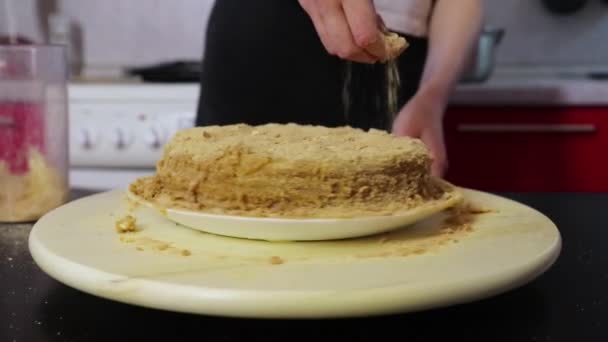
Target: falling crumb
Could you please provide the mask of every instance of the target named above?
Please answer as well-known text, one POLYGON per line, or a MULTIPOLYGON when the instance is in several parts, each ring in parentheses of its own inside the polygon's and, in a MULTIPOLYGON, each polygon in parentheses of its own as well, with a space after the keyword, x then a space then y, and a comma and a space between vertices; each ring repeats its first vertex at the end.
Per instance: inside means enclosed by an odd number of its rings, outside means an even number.
POLYGON ((284 263, 284 260, 278 256, 273 256, 269 258, 269 263, 273 265, 279 265, 284 263))
POLYGON ((144 249, 142 247, 138 246, 136 248, 137 251, 143 251, 144 249))
POLYGON ((136 232, 137 230, 136 223, 136 219, 131 215, 127 215, 127 216, 123 218, 118 220, 115 225, 116 230, 119 234, 132 232, 136 232))
POLYGON ((190 256, 191 254, 191 253, 188 249, 184 249, 181 251, 181 255, 184 256, 190 256))

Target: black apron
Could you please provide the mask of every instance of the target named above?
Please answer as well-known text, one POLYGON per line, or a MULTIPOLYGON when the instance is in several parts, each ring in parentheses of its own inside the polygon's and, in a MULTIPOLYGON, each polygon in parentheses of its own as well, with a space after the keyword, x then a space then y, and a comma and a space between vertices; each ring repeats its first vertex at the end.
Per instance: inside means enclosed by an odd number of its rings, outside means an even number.
MULTIPOLYGON (((315 124, 333 127, 345 125, 367 129, 371 128, 388 129, 391 124, 385 101, 378 102, 377 98, 386 99, 386 73, 384 64, 371 65, 351 63, 350 100, 349 111, 345 111, 343 99, 347 62, 327 53, 320 40, 309 17, 296 0, 217 0, 209 19, 202 67, 201 82, 197 121, 198 126, 244 123, 252 124, 283 123, 315 124)), ((401 84, 398 103, 400 107, 414 95, 418 87, 427 53, 427 40, 404 35, 411 45, 400 57, 398 61, 401 84)))

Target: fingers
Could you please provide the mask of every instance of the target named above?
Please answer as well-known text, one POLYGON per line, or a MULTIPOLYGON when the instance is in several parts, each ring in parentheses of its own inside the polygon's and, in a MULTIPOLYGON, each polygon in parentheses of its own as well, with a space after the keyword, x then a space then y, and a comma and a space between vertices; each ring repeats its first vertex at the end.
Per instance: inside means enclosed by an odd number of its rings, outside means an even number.
POLYGON ((316 3, 318 3, 320 16, 331 43, 332 50, 329 52, 342 58, 364 63, 375 63, 375 58, 359 47, 355 43, 352 32, 342 7, 340 1, 329 0, 321 0, 316 3))
MULTIPOLYGON (((342 2, 346 0, 299 0, 300 4, 310 17, 323 45, 328 52, 341 58, 361 63, 375 63, 379 58, 358 46, 351 30, 350 24, 345 14, 342 2)), ((368 7, 358 7, 367 11, 371 10, 374 16, 376 15, 372 5, 366 0, 347 0, 350 2, 367 3, 368 7)), ((365 20, 365 25, 370 25, 365 20)), ((363 18, 363 15, 358 16, 363 18)))
POLYGON ((311 19, 318 35, 324 47, 330 54, 333 49, 332 44, 329 38, 326 30, 320 15, 318 6, 316 6, 316 0, 300 0, 300 4, 307 13, 311 19))
POLYGON ((424 113, 424 111, 417 111, 411 107, 406 107, 397 117, 393 125, 393 134, 400 136, 407 136, 420 139, 429 150, 433 161, 431 167, 431 174, 437 177, 443 177, 448 167, 448 163, 447 154, 444 141, 442 123, 441 119, 431 120, 427 119, 431 116, 419 115, 411 115, 414 113, 424 113))
POLYGON ((392 134, 399 136, 405 136, 418 137, 420 130, 418 126, 411 120, 410 116, 402 111, 396 118, 393 124, 392 129, 392 134))
POLYGON ((387 54, 386 48, 380 27, 379 17, 376 12, 372 2, 364 0, 343 0, 342 7, 356 45, 377 59, 384 60, 387 54))
POLYGON ((431 172, 433 176, 439 177, 443 177, 448 167, 447 156, 446 150, 441 130, 431 129, 423 132, 420 138, 426 144, 430 151, 433 161, 431 167, 431 172))

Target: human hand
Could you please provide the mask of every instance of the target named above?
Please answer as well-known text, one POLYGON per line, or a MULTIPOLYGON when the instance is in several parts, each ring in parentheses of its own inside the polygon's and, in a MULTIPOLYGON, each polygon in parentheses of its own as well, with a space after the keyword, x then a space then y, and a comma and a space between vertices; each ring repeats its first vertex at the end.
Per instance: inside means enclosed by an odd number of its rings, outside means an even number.
POLYGON ((439 177, 443 176, 447 168, 447 156, 443 134, 443 119, 444 105, 442 101, 438 101, 435 97, 424 94, 417 94, 407 103, 399 113, 394 122, 392 129, 394 135, 401 136, 408 136, 421 139, 429 149, 433 160, 431 170, 433 175, 439 177))
POLYGON ((372 0, 299 0, 300 5, 309 15, 325 49, 331 54, 347 60, 363 63, 373 63, 386 60, 389 54, 385 43, 380 20, 375 10, 372 0))

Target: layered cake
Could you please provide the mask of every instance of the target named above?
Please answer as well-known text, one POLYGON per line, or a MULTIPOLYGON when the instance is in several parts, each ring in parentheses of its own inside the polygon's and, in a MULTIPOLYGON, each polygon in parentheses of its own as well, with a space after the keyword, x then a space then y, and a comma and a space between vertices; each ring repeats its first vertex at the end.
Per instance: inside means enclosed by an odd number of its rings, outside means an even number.
POLYGON ((332 128, 291 124, 269 124, 257 126, 238 124, 234 125, 200 127, 183 130, 177 133, 165 147, 163 155, 157 164, 156 175, 136 180, 129 188, 132 193, 162 208, 178 208, 210 213, 260 217, 313 218, 338 218, 393 214, 433 201, 443 201, 453 197, 456 190, 450 185, 430 175, 431 158, 424 144, 418 139, 399 137, 377 130, 365 131, 349 127, 332 128))

